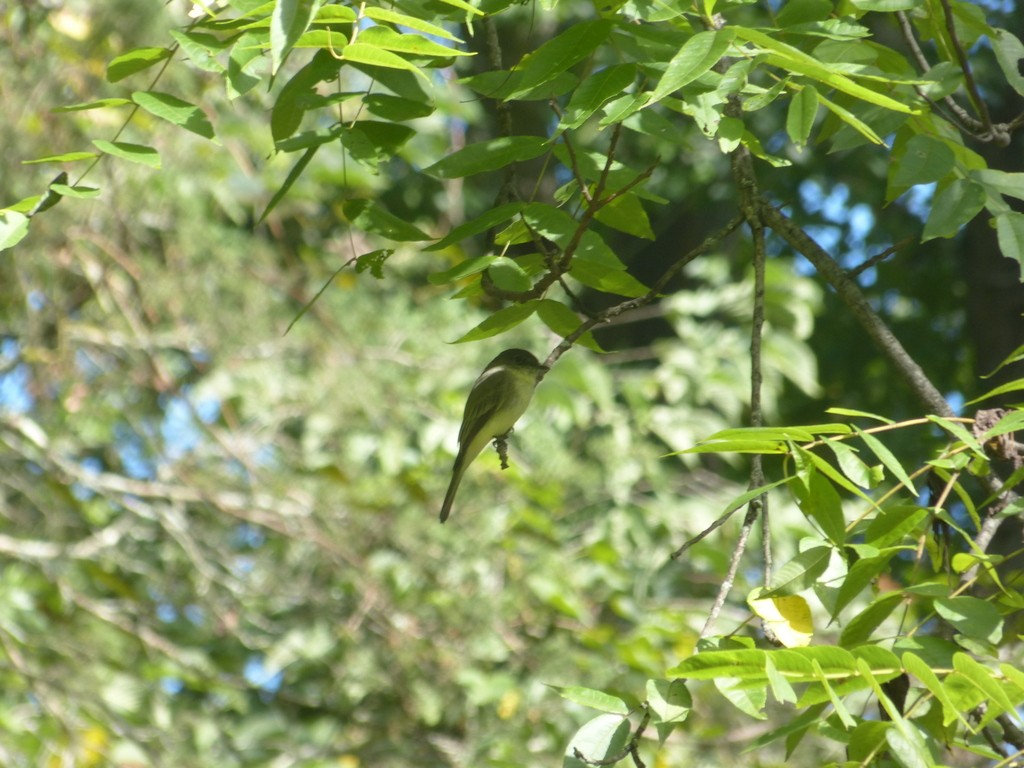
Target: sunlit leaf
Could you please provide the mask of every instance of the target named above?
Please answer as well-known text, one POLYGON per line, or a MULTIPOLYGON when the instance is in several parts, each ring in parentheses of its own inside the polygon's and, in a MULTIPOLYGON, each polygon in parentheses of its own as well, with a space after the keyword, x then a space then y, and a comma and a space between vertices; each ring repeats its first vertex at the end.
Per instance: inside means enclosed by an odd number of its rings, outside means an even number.
POLYGON ((127 160, 145 165, 157 169, 161 167, 160 155, 155 148, 124 142, 113 142, 94 138, 93 144, 104 153, 127 160))
POLYGON ((144 70, 172 56, 172 50, 165 48, 146 47, 131 50, 112 59, 108 65, 106 75, 108 82, 113 83, 124 79, 131 75, 144 70))

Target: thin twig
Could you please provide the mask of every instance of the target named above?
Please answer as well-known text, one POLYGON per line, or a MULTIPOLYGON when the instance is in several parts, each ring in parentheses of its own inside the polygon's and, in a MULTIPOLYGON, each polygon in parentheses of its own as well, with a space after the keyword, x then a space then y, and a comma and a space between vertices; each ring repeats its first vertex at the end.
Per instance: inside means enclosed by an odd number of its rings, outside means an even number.
MULTIPOLYGON (((751 407, 750 424, 754 429, 764 424, 761 393, 763 383, 762 360, 762 339, 765 309, 765 250, 764 231, 759 219, 755 217, 750 223, 754 242, 754 303, 750 353, 751 357, 751 407)), ((753 500, 750 504, 759 503, 762 528, 762 545, 764 565, 764 584, 770 583, 772 575, 772 556, 769 517, 768 496, 765 494, 753 500)), ((750 488, 756 488, 764 485, 763 455, 757 453, 752 456, 750 474, 750 488)))
POLYGON ((820 245, 799 226, 771 204, 764 202, 761 207, 762 220, 792 247, 807 258, 819 273, 835 290, 838 295, 871 338, 880 348, 928 411, 944 417, 954 417, 955 413, 942 395, 888 327, 875 312, 857 285, 820 245))
POLYGON ((902 248, 916 241, 915 237, 907 237, 888 247, 884 250, 866 260, 861 264, 847 271, 850 278, 855 278, 865 271, 877 265, 902 248))
MULTIPOLYGON (((754 287, 750 353, 751 364, 750 393, 750 426, 756 428, 763 425, 762 391, 763 384, 762 355, 762 344, 765 308, 765 269, 766 255, 764 227, 758 202, 759 195, 756 175, 750 150, 741 144, 731 155, 731 164, 735 182, 740 198, 740 208, 751 231, 754 249, 753 256, 754 287)), ((764 561, 764 580, 766 585, 770 582, 772 569, 771 540, 768 517, 767 495, 763 494, 749 502, 747 518, 761 514, 762 526, 762 545, 764 561)), ((757 488, 764 485, 763 456, 754 453, 751 460, 749 488, 757 488)), ((727 113, 738 118, 742 110, 738 99, 733 97, 727 106, 727 113)))
POLYGON ((735 581, 735 577, 753 525, 758 516, 757 505, 751 504, 748 508, 737 542, 734 549, 727 574, 720 588, 704 626, 701 631, 699 637, 703 639, 709 635, 714 624, 735 581))
MULTIPOLYGON (((927 74, 931 70, 931 66, 915 38, 911 22, 903 10, 896 13, 900 29, 906 43, 923 74, 927 74)), ((980 121, 973 117, 956 102, 951 95, 943 97, 943 101, 953 114, 953 122, 959 121, 965 128, 973 132, 981 131, 984 126, 980 121)), ((925 99, 937 109, 940 109, 937 103, 928 97, 920 86, 915 86, 915 89, 921 97, 925 99)))
MULTIPOLYGON (((588 207, 593 204, 593 196, 587 186, 586 181, 582 173, 575 150, 569 136, 568 132, 562 134, 562 141, 566 149, 570 162, 570 167, 580 189, 580 193, 583 200, 587 203, 588 207)), ((555 106, 556 114, 560 112, 555 106)))
POLYGON ((670 266, 654 284, 648 292, 639 297, 630 299, 608 308, 582 323, 575 331, 564 338, 549 355, 545 362, 548 369, 585 334, 599 324, 610 322, 613 318, 635 309, 652 303, 659 298, 667 285, 688 264, 729 235, 743 223, 743 215, 737 215, 727 225, 710 236, 670 266))
POLYGON ((968 95, 982 123, 986 134, 990 136, 994 134, 994 129, 987 105, 982 97, 978 86, 975 80, 971 66, 957 33, 952 10, 949 0, 940 0, 944 16, 946 28, 965 79, 965 84, 968 95))
POLYGON ((678 559, 690 548, 705 538, 724 524, 740 507, 735 507, 721 516, 699 533, 689 539, 670 555, 670 558, 674 560, 678 559))

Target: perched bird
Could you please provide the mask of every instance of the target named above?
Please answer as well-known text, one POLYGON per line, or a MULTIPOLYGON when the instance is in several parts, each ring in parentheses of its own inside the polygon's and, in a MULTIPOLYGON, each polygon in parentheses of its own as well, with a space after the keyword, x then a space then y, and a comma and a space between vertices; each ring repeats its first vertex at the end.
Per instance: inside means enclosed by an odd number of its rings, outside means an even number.
POLYGON ((475 382, 468 397, 459 434, 459 450, 454 463, 451 481, 440 512, 440 520, 443 524, 449 516, 454 498, 465 470, 492 439, 506 436, 527 408, 539 379, 547 369, 531 352, 521 349, 509 349, 500 353, 488 364, 475 382))

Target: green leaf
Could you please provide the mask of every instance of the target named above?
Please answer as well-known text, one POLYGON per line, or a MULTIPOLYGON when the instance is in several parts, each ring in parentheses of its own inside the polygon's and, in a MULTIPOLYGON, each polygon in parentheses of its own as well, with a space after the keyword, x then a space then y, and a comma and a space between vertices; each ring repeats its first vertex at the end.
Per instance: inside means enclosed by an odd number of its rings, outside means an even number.
POLYGON ((942 705, 943 713, 943 725, 946 726, 958 718, 964 726, 970 728, 969 724, 950 697, 945 687, 931 667, 918 656, 910 652, 905 652, 902 656, 902 663, 906 671, 922 682, 927 690, 931 692, 942 705))
POLYGON ((262 78, 253 73, 262 60, 257 42, 266 39, 266 35, 259 32, 246 32, 236 40, 228 59, 226 91, 230 99, 234 99, 246 93, 262 81, 262 78))
POLYGON ((0 250, 5 250, 15 245, 27 236, 29 229, 29 217, 22 213, 9 210, 0 210, 0 250))
POLYGON ((648 102, 648 93, 627 93, 616 99, 612 100, 605 105, 604 114, 597 125, 602 128, 619 123, 622 123, 644 107, 648 102))
POLYGON ((647 287, 638 281, 622 269, 610 267, 600 261, 574 257, 569 272, 572 277, 584 285, 611 294, 633 298, 645 295, 648 291, 647 287))
POLYGON ((735 439, 723 439, 706 442, 702 441, 695 446, 675 453, 681 454, 696 453, 750 453, 767 455, 772 454, 784 455, 790 452, 785 442, 770 440, 748 439, 739 440, 735 439))
POLYGON ((798 700, 796 694, 789 682, 777 669, 771 655, 767 655, 765 667, 766 674, 773 696, 781 703, 794 703, 798 700))
POLYGON ((104 153, 127 160, 149 166, 160 170, 161 164, 159 153, 151 147, 124 142, 113 142, 96 138, 92 143, 104 153))
POLYGON ((846 539, 845 524, 841 500, 832 483, 810 465, 806 470, 800 473, 790 484, 796 496, 800 509, 807 518, 817 523, 829 541, 840 547, 844 544, 846 539))
POLYGON ((920 0, 851 0, 851 4, 858 9, 865 11, 873 11, 887 13, 910 10, 921 4, 920 0))
POLYGON ((755 681, 766 680, 765 663, 766 651, 758 649, 737 649, 718 651, 704 651, 691 656, 667 671, 667 676, 674 678, 685 678, 699 680, 705 680, 726 676, 755 681))
POLYGON ((469 19, 468 14, 484 15, 484 11, 480 10, 464 0, 439 0, 443 3, 466 12, 467 16, 467 22, 469 19))
POLYGON ((115 83, 131 75, 144 70, 172 56, 172 50, 165 48, 145 47, 131 50, 116 57, 108 63, 106 78, 108 82, 115 83))
POLYGON ((118 107, 131 104, 131 100, 123 98, 105 98, 99 100, 71 105, 62 106, 51 109, 52 113, 64 113, 114 107, 118 107))
MULTIPOLYGON (((413 29, 431 36, 458 42, 463 41, 443 27, 431 23, 416 17, 381 8, 370 6, 363 9, 363 15, 375 21, 391 23, 406 28, 413 29)), ((340 7, 338 6, 326 6, 330 7, 340 7)))
POLYGON ((353 158, 376 172, 377 166, 381 163, 391 160, 401 147, 415 135, 415 130, 409 126, 383 121, 362 120, 348 126, 342 133, 341 142, 353 158))
POLYGON ((1024 173, 1018 172, 1012 173, 994 169, 974 169, 969 172, 970 179, 977 182, 990 191, 996 194, 1007 195, 1015 198, 1024 200, 1024 173))
POLYGON ((1009 698, 997 679, 993 670, 983 665, 964 653, 956 653, 953 658, 953 668, 964 676, 970 683, 983 693, 989 704, 989 710, 986 714, 986 719, 994 718, 1003 712, 1012 712, 1015 708, 1013 703, 1009 698))
POLYGON ((455 341, 454 343, 461 343, 493 337, 510 329, 521 323, 533 314, 537 308, 540 300, 531 300, 520 304, 515 304, 495 312, 474 328, 455 341))
POLYGON ((744 714, 752 718, 763 720, 768 716, 763 711, 767 701, 767 685, 753 687, 738 679, 726 676, 715 678, 713 682, 715 686, 726 699, 744 714))
MULTIPOLYGON (((995 437, 1024 429, 1024 410, 1017 410, 1004 413, 995 424, 978 437, 983 444, 995 437)), ((1016 383, 1024 388, 1024 378, 1016 383)))
POLYGON ((74 162, 84 160, 90 160, 96 158, 98 154, 91 152, 80 151, 78 152, 72 152, 24 161, 21 161, 23 165, 55 162, 59 163, 74 162))
POLYGON ((420 73, 416 73, 399 69, 380 67, 354 62, 352 66, 370 78, 376 83, 397 95, 407 99, 428 104, 432 103, 432 98, 424 88, 424 82, 420 73))
POLYGON ((525 56, 516 66, 513 71, 520 73, 518 87, 506 96, 506 100, 517 100, 538 87, 547 83, 589 55, 606 40, 613 26, 611 21, 604 19, 595 19, 589 21, 573 24, 564 31, 525 56))
POLYGON ((937 598, 933 604, 938 615, 962 634, 970 638, 996 644, 1002 640, 1003 622, 998 610, 992 603, 973 597, 964 595, 950 598, 937 598))
POLYGON ((879 514, 871 521, 865 532, 865 543, 880 549, 885 548, 898 544, 908 535, 917 535, 922 524, 926 521, 930 514, 928 509, 912 504, 886 505, 879 514))
POLYGON ((453 153, 424 169, 425 173, 442 178, 457 178, 500 169, 510 164, 535 158, 547 151, 550 146, 548 141, 540 137, 528 136, 512 136, 494 139, 470 145, 453 153))
MULTIPOLYGON (((823 105, 837 118, 869 141, 877 145, 881 145, 885 142, 872 127, 855 115, 849 110, 837 103, 819 94, 819 102, 823 105)), ((839 133, 833 141, 833 152, 857 145, 847 138, 844 146, 840 144, 839 133)))
POLYGON ((363 254, 356 258, 355 269, 357 275, 369 269, 372 276, 379 280, 384 279, 383 266, 387 259, 391 257, 394 253, 394 249, 379 249, 363 254))
MULTIPOLYGON (((357 14, 352 8, 344 5, 327 5, 319 8, 312 23, 317 24, 347 24, 357 21, 357 14)), ((376 14, 370 12, 379 10, 374 8, 366 8, 361 10, 363 16, 375 19, 379 18, 376 14)), ((405 19, 412 19, 399 14, 391 15, 405 19)), ((440 29, 440 28, 429 25, 433 29, 440 29)), ((411 23, 405 25, 412 27, 411 23)), ((382 10, 383 14, 389 13, 382 10)))
POLYGON ((805 86, 795 94, 791 101, 787 114, 786 128, 791 140, 798 146, 802 146, 806 143, 812 129, 819 104, 817 89, 811 86, 805 86))
POLYGON ((583 80, 578 87, 574 89, 560 121, 558 132, 579 127, 607 102, 622 95, 625 90, 634 82, 636 75, 636 65, 631 63, 611 66, 592 74, 583 80))
POLYGON ((946 418, 935 415, 928 415, 926 418, 942 427, 946 431, 955 438, 959 440, 976 454, 982 458, 986 458, 983 448, 975 437, 961 424, 946 418))
POLYGON ((984 207, 986 200, 986 192, 982 186, 967 179, 957 179, 938 190, 933 200, 932 205, 922 237, 923 242, 937 237, 951 238, 984 207))
POLYGON ((158 117, 198 135, 211 140, 215 139, 214 128, 204 113, 196 106, 169 94, 152 91, 137 91, 132 94, 132 100, 148 112, 158 117))
POLYGON ((393 52, 360 42, 356 42, 344 46, 341 52, 341 56, 345 61, 386 68, 409 71, 418 75, 429 81, 427 77, 420 68, 393 52))
POLYGON ((867 418, 889 424, 895 423, 891 419, 875 414, 863 411, 838 407, 832 407, 826 410, 826 413, 857 418, 867 418))
POLYGON ((813 451, 795 445, 793 455, 799 466, 806 464, 812 464, 825 476, 837 485, 856 495, 870 504, 875 505, 874 500, 846 478, 843 474, 838 471, 826 460, 813 451))
POLYGON ((276 142, 286 139, 298 130, 305 112, 317 103, 316 88, 319 83, 334 78, 342 65, 326 51, 318 51, 309 62, 297 71, 281 89, 272 108, 270 123, 272 139, 276 142))
POLYGON ((629 714, 629 708, 622 699, 602 691, 584 687, 575 686, 561 687, 563 686, 548 685, 563 698, 586 707, 600 711, 624 716, 629 714))
POLYGON ((55 183, 50 186, 53 191, 63 196, 80 199, 91 199, 99 196, 101 191, 99 188, 80 185, 75 186, 55 183))
MULTIPOLYGON (((887 569, 898 550, 893 548, 884 553, 872 558, 862 558, 853 563, 838 590, 832 612, 833 619, 872 582, 887 569)), ((879 623, 886 618, 894 607, 883 604, 882 608, 877 608, 874 613, 870 613, 870 608, 853 617, 842 633, 841 646, 851 647, 867 640, 879 623)))
MULTIPOLYGON (((622 752, 630 736, 631 730, 629 721, 620 715, 602 714, 586 723, 575 733, 567 746, 562 764, 563 768, 589 768, 592 762, 585 762, 574 756, 577 751, 588 761, 605 760, 622 752)), ((449 3, 453 0, 444 0, 449 3)))
POLYGON ((996 216, 996 223, 999 246, 1003 255, 1018 262, 1023 276, 1024 274, 1024 214, 1015 212, 1007 212, 996 216))
POLYGON ((885 738, 892 755, 903 768, 931 768, 935 763, 922 735, 915 725, 903 718, 893 718, 894 726, 885 731, 885 738))
POLYGON ((877 438, 871 434, 854 427, 854 429, 858 435, 892 474, 897 479, 916 497, 918 494, 909 476, 905 471, 896 456, 877 438))
POLYGON ((532 283, 529 276, 521 266, 511 259, 506 257, 497 257, 487 269, 488 274, 498 289, 510 292, 524 292, 532 289, 532 283))
POLYGON ((276 0, 271 16, 270 31, 270 42, 272 62, 272 73, 276 75, 292 47, 302 34, 306 31, 320 4, 320 0, 276 0))
POLYGON ((428 279, 433 284, 438 285, 457 281, 469 276, 478 274, 484 271, 497 257, 493 255, 487 255, 462 261, 446 271, 432 273, 428 279))
POLYGON ((987 399, 1010 392, 1020 391, 1024 390, 1024 379, 1018 379, 998 386, 988 391, 984 394, 966 403, 966 405, 972 405, 987 399))
POLYGON ((872 488, 880 482, 882 473, 880 467, 869 467, 859 456, 856 450, 845 443, 837 440, 829 440, 825 443, 833 452, 841 469, 845 476, 862 488, 872 488))
POLYGON ((936 182, 942 179, 952 171, 955 161, 953 152, 945 142, 927 135, 914 135, 906 144, 903 152, 895 161, 890 172, 893 186, 901 188, 921 184, 936 182))
POLYGON ((649 95, 647 103, 653 104, 692 82, 707 72, 719 62, 735 37, 734 27, 726 27, 720 30, 699 32, 687 40, 670 61, 665 71, 654 90, 649 95))
POLYGON ((599 209, 595 217, 598 221, 617 230, 639 238, 654 240, 655 236, 646 213, 638 197, 630 191, 618 197, 599 209))
MULTIPOLYGON (((541 320, 555 333, 564 338, 577 331, 582 322, 575 312, 563 303, 548 299, 543 299, 538 306, 537 313, 541 320)), ((588 331, 576 342, 596 351, 603 351, 590 332, 588 331)))
POLYGON ((361 229, 395 241, 419 241, 431 239, 429 235, 400 217, 393 215, 375 202, 368 199, 348 199, 343 205, 343 212, 350 222, 361 229))
POLYGON ((762 591, 759 597, 763 598, 792 595, 811 587, 817 582, 817 578, 826 570, 833 550, 827 546, 816 546, 799 553, 776 570, 772 578, 770 588, 762 591))
POLYGON ((1019 94, 1024 96, 1024 74, 1021 70, 1020 60, 1024 60, 1024 44, 1016 37, 1004 29, 996 29, 990 37, 997 60, 1009 85, 1019 94))
POLYGON ((1019 701, 1024 694, 1024 672, 1016 666, 1006 663, 1002 663, 998 666, 1009 684, 1016 687, 1015 699, 1019 701))
POLYGON ((170 34, 178 43, 191 62, 198 68, 204 71, 216 73, 223 73, 225 68, 214 56, 230 46, 230 42, 209 34, 171 29, 170 34))
MULTIPOLYGON (((504 101, 517 89, 522 77, 520 72, 503 70, 490 70, 477 75, 461 78, 458 82, 486 97, 504 101)), ((519 101, 543 100, 548 101, 559 97, 579 86, 579 78, 569 72, 564 72, 518 96, 519 101)))
POLYGON ((421 35, 399 33, 388 27, 381 25, 377 25, 362 30, 357 37, 357 42, 385 50, 408 54, 416 56, 446 58, 457 56, 473 56, 472 52, 459 50, 436 43, 421 35))
POLYGON ((431 105, 397 96, 376 93, 370 94, 363 98, 363 103, 370 112, 387 120, 396 121, 404 121, 426 117, 433 113, 434 109, 431 105))
POLYGON ((655 722, 670 723, 677 723, 686 720, 693 706, 692 698, 683 680, 648 679, 646 685, 647 701, 655 722))
POLYGON ((307 149, 303 155, 292 168, 281 187, 276 191, 261 214, 257 223, 262 222, 284 197, 312 159, 321 145, 319 144, 314 144, 307 149))
POLYGON ((794 73, 804 75, 863 101, 894 111, 909 114, 915 114, 916 110, 901 102, 857 84, 844 75, 838 73, 808 54, 795 47, 777 40, 762 31, 736 26, 727 28, 734 30, 736 36, 753 43, 766 51, 768 63, 775 65, 794 73))
POLYGON ((315 131, 306 131, 283 140, 275 141, 275 147, 279 152, 290 153, 302 150, 306 150, 314 146, 322 146, 339 140, 345 131, 345 125, 337 124, 328 129, 323 129, 315 131))
POLYGON ((806 24, 827 19, 833 11, 832 4, 827 0, 791 0, 780 7, 776 19, 779 28, 792 27, 799 24, 806 24))
POLYGON ((525 203, 507 203, 492 209, 472 220, 464 223, 451 230, 445 237, 423 249, 427 251, 441 250, 472 236, 489 230, 513 218, 524 209, 525 203))
POLYGON ((816 677, 829 699, 837 716, 838 716, 845 730, 851 730, 856 724, 856 722, 830 684, 817 659, 812 661, 816 677))

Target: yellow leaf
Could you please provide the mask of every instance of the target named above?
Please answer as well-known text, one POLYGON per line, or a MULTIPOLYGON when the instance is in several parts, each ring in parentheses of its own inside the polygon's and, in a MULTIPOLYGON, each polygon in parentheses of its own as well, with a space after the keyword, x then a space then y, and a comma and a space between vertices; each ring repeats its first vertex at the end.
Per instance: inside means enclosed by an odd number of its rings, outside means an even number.
POLYGON ((767 598, 754 597, 762 590, 754 589, 748 598, 748 604, 757 616, 765 622, 766 628, 771 630, 786 648, 802 647, 809 645, 813 635, 810 607, 804 598, 796 595, 767 598))

